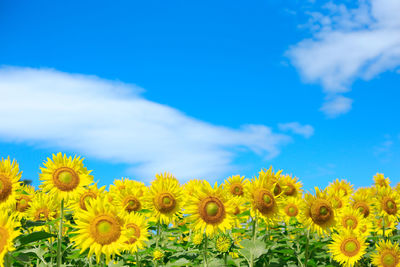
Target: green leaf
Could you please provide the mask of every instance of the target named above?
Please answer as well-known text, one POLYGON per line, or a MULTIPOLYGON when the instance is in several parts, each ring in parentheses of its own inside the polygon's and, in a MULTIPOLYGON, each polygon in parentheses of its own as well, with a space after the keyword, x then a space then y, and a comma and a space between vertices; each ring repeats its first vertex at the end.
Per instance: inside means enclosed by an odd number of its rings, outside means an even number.
POLYGON ((55 235, 49 233, 44 231, 40 231, 38 232, 34 232, 30 234, 23 236, 19 237, 19 240, 22 246, 23 245, 33 242, 50 238, 51 237, 55 237, 55 235))

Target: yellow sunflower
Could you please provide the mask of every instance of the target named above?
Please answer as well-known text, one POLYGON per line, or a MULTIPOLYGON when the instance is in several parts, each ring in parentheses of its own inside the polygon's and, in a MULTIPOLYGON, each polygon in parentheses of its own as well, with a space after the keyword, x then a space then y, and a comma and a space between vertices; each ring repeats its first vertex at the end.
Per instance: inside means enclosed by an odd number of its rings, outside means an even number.
POLYGON ((21 186, 20 180, 21 176, 21 172, 19 170, 19 165, 14 159, 11 163, 10 158, 4 159, 3 157, 0 162, 0 209, 12 209, 16 203, 16 199, 17 191, 21 186))
POLYGON ((9 216, 7 211, 5 210, 0 210, 0 267, 4 267, 4 257, 7 252, 15 250, 14 244, 13 241, 16 237, 20 235, 19 231, 15 230, 15 228, 19 226, 19 222, 15 221, 14 216, 9 216))
POLYGON ((292 176, 290 175, 286 175, 282 177, 282 183, 284 190, 283 192, 285 196, 290 197, 301 197, 303 192, 301 188, 302 188, 302 184, 298 179, 297 177, 292 178, 292 176))
MULTIPOLYGON (((271 189, 277 188, 279 187, 275 187, 278 183, 272 183, 271 187, 271 181, 264 172, 259 178, 255 177, 246 185, 245 191, 245 195, 246 199, 250 202, 250 213, 253 218, 261 218, 265 220, 267 224, 275 224, 279 219, 281 212, 282 201, 280 196, 275 196, 271 189)), ((269 173, 271 169, 266 172, 269 173)))
MULTIPOLYGON (((34 201, 31 202, 29 207, 26 211, 27 216, 29 220, 36 221, 50 221, 56 219, 58 215, 59 205, 57 201, 52 197, 48 194, 41 191, 37 191, 34 197, 34 201)), ((48 226, 35 226, 34 229, 35 231, 48 230, 48 226)))
POLYGON ((370 214, 374 214, 374 208, 372 199, 371 190, 368 188, 359 188, 354 194, 351 198, 350 205, 351 205, 353 209, 355 209, 359 211, 363 214, 364 218, 368 218, 370 214))
POLYGON ((400 194, 400 182, 398 183, 397 184, 394 189, 400 194))
POLYGON ((300 220, 303 224, 312 231, 316 231, 320 236, 322 236, 329 233, 336 224, 336 217, 335 210, 331 202, 329 201, 326 190, 321 191, 318 187, 315 187, 316 195, 314 196, 309 193, 306 194, 304 199, 305 203, 303 207, 303 212, 301 213, 300 220))
POLYGON ((128 240, 126 241, 125 250, 132 253, 136 252, 140 249, 143 249, 146 245, 147 240, 148 242, 148 225, 144 216, 140 214, 132 212, 124 216, 125 226, 127 230, 128 240))
POLYGON ((334 209, 339 212, 342 208, 346 207, 349 203, 350 197, 350 195, 345 195, 344 191, 342 190, 332 191, 334 190, 327 190, 327 192, 328 200, 331 202, 334 209))
POLYGON ((212 236, 221 230, 223 232, 233 227, 235 222, 234 215, 235 210, 231 203, 232 203, 233 199, 228 199, 226 193, 221 186, 217 186, 216 182, 213 189, 207 181, 204 181, 201 187, 194 191, 192 196, 188 196, 188 201, 185 207, 185 213, 189 214, 188 220, 192 221, 192 226, 195 231, 205 232, 207 236, 212 236))
POLYGON ((391 187, 378 187, 376 196, 375 201, 375 206, 379 216, 392 218, 393 219, 400 217, 400 196, 397 192, 393 191, 391 187))
POLYGON ((142 189, 139 187, 127 186, 124 190, 118 191, 113 190, 112 192, 110 189, 110 195, 112 196, 113 202, 119 210, 123 210, 127 213, 134 212, 138 212, 143 209, 144 199, 142 189))
POLYGON ((387 177, 385 178, 383 173, 378 173, 373 177, 375 186, 380 187, 389 187, 391 182, 389 178, 387 177))
POLYGON ((384 236, 386 237, 391 236, 396 229, 396 227, 398 224, 398 220, 390 217, 384 217, 376 218, 376 217, 372 219, 372 224, 373 226, 372 231, 377 233, 376 234, 379 236, 384 236))
POLYGON ((283 219, 287 225, 288 225, 295 222, 299 220, 300 213, 303 208, 304 203, 301 198, 289 197, 283 201, 282 215, 283 213, 283 219))
POLYGON ((264 180, 263 181, 269 189, 274 195, 274 196, 278 196, 282 193, 283 189, 282 182, 282 170, 279 171, 275 173, 272 168, 272 166, 267 170, 262 170, 259 172, 259 176, 260 180, 264 180))
POLYGON ((48 158, 43 167, 40 168, 41 172, 39 176, 43 182, 40 186, 44 192, 49 192, 54 197, 58 198, 58 200, 64 200, 67 204, 70 199, 77 199, 85 190, 85 186, 87 186, 93 182, 93 178, 87 168, 82 164, 83 160, 79 157, 68 157, 59 153, 54 155, 52 160, 48 158))
POLYGON ((77 230, 73 233, 77 235, 71 237, 71 241, 75 242, 75 245, 80 248, 82 253, 89 248, 88 257, 90 258, 94 253, 96 256, 97 262, 99 262, 103 253, 106 258, 106 263, 108 263, 115 254, 119 255, 126 247, 126 243, 128 240, 128 234, 124 226, 125 224, 123 217, 119 216, 116 207, 112 205, 104 198, 99 197, 95 199, 90 199, 88 205, 86 205, 87 210, 81 209, 75 213, 76 226, 77 230))
POLYGON ((227 179, 223 185, 224 188, 231 196, 236 197, 243 197, 244 195, 244 190, 245 186, 248 182, 248 180, 243 176, 237 175, 233 175, 227 179))
POLYGON ((16 204, 14 210, 14 212, 18 219, 20 219, 26 215, 26 212, 28 208, 29 208, 31 203, 34 198, 36 192, 34 187, 29 185, 24 185, 18 190, 16 198, 16 204))
POLYGON ((90 199, 95 199, 100 196, 103 196, 105 191, 105 186, 98 188, 97 183, 90 185, 79 195, 79 198, 75 199, 73 204, 71 206, 72 210, 77 211, 81 209, 86 210, 87 210, 86 206, 88 203, 90 199))
POLYGON ((350 229, 354 231, 356 233, 364 234, 368 234, 368 230, 370 231, 372 228, 372 223, 364 217, 362 213, 359 211, 350 207, 346 207, 342 209, 340 213, 338 213, 337 224, 336 226, 339 231, 346 229, 350 229))
POLYGON ((400 253, 399 244, 397 243, 393 243, 389 240, 385 241, 384 240, 380 240, 376 245, 377 252, 371 255, 372 261, 373 264, 379 267, 396 267, 400 266, 400 253))
POLYGON ((343 266, 354 266, 356 262, 357 262, 362 258, 365 253, 367 246, 365 242, 365 236, 356 233, 348 229, 342 231, 337 234, 333 234, 332 238, 333 242, 328 245, 329 251, 333 256, 333 259, 338 262, 343 266))
POLYGON ((120 193, 127 189, 131 188, 135 188, 142 197, 147 190, 147 188, 143 182, 141 182, 129 179, 130 178, 123 178, 119 179, 116 179, 112 185, 110 185, 110 190, 108 191, 112 192, 112 195, 115 195, 120 193))
POLYGON ((353 187, 350 182, 348 182, 345 180, 340 180, 340 182, 337 178, 334 182, 329 184, 327 188, 328 194, 334 194, 338 193, 341 194, 341 192, 342 192, 344 196, 348 196, 352 194, 354 190, 353 187))
POLYGON ((150 188, 147 191, 144 196, 145 208, 151 211, 150 215, 154 218, 159 222, 168 224, 174 221, 182 216, 181 210, 183 203, 183 191, 180 185, 178 180, 172 175, 168 173, 162 174, 156 174, 156 179, 152 181, 150 188))

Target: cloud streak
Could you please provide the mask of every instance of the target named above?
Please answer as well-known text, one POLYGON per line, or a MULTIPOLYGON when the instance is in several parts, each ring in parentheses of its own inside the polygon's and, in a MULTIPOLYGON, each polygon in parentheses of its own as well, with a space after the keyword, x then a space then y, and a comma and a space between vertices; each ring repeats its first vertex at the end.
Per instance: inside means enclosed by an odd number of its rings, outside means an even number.
POLYGON ((0 139, 9 142, 21 142, 37 146, 76 152, 88 156, 103 160, 128 164, 129 172, 139 179, 149 180, 158 172, 169 171, 173 173, 182 181, 192 178, 206 178, 211 180, 231 172, 235 169, 234 160, 241 151, 250 151, 264 158, 274 158, 280 153, 281 147, 293 141, 289 135, 273 132, 271 128, 263 125, 244 125, 237 129, 210 124, 188 116, 176 109, 147 100, 141 95, 142 89, 135 86, 101 79, 97 77, 65 73, 49 69, 41 69, 4 67, 0 71, 0 91, 1 95, 0 114, 0 139))
POLYGON ((288 123, 284 123, 278 124, 279 129, 282 131, 289 131, 294 133, 295 134, 301 135, 306 138, 307 138, 311 137, 314 133, 314 128, 310 125, 301 125, 300 123, 296 122, 292 122, 288 123))
POLYGON ((331 117, 346 113, 351 109, 351 100, 341 95, 351 90, 350 89, 352 82, 359 78, 368 80, 387 70, 393 70, 400 65, 400 16, 400 0, 368 0, 360 1, 357 8, 351 9, 342 4, 337 5, 330 1, 324 5, 321 12, 310 12, 310 21, 309 28, 312 32, 312 38, 306 39, 291 48, 287 53, 295 67, 299 70, 305 82, 318 83, 322 85, 327 96, 326 101, 321 110, 331 117))

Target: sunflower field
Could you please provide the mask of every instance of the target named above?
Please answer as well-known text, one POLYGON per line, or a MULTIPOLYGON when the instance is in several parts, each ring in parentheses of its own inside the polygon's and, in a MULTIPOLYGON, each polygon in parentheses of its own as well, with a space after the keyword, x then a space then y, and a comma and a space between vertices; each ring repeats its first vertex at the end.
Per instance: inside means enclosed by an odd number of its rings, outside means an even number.
POLYGON ((373 186, 355 189, 349 181, 335 180, 325 189, 316 188, 311 192, 303 192, 301 183, 297 178, 269 168, 261 170, 258 176, 250 179, 237 175, 227 178, 222 185, 211 185, 205 180, 191 180, 181 185, 173 175, 168 173, 157 174, 148 187, 142 182, 124 178, 116 180, 108 187, 99 187, 80 157, 71 157, 58 153, 44 162, 39 175, 41 182, 38 190, 24 182, 17 161, 2 158, 0 165, 0 266, 186 266, 385 266, 400 266, 400 233, 398 226, 400 215, 400 183, 392 187, 390 180, 379 173, 373 177, 373 186))

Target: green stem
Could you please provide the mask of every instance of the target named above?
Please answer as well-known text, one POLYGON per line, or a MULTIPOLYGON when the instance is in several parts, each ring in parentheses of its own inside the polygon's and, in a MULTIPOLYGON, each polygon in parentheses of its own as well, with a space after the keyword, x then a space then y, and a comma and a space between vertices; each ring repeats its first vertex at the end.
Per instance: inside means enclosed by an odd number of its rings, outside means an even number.
POLYGON ((228 265, 227 261, 227 257, 228 253, 224 253, 224 266, 227 267, 228 265))
POLYGON ((205 238, 203 253, 203 257, 204 267, 208 267, 207 257, 207 253, 208 243, 207 245, 208 238, 206 233, 205 238))
POLYGON ((307 231, 306 242, 305 255, 304 266, 307 267, 308 260, 309 256, 308 254, 309 246, 309 233, 310 233, 308 229, 305 231, 307 231))
POLYGON ((4 259, 4 266, 6 267, 10 267, 12 266, 12 262, 10 253, 9 252, 5 254, 4 259))
POLYGON ((141 266, 140 261, 139 255, 137 251, 136 252, 136 263, 137 267, 140 267, 141 266))
POLYGON ((159 242, 161 238, 160 234, 161 235, 160 223, 158 221, 157 226, 157 230, 156 234, 157 234, 156 244, 156 248, 160 247, 159 246, 159 242))
POLYGON ((62 241, 63 225, 64 207, 64 201, 62 198, 60 208, 60 222, 58 236, 57 253, 57 267, 61 267, 62 255, 62 251, 61 253, 62 247, 62 241))
MULTIPOLYGON (((252 218, 252 238, 253 246, 255 246, 256 234, 256 218, 252 218)), ((252 250, 250 252, 250 267, 253 267, 254 265, 254 256, 252 250)))

